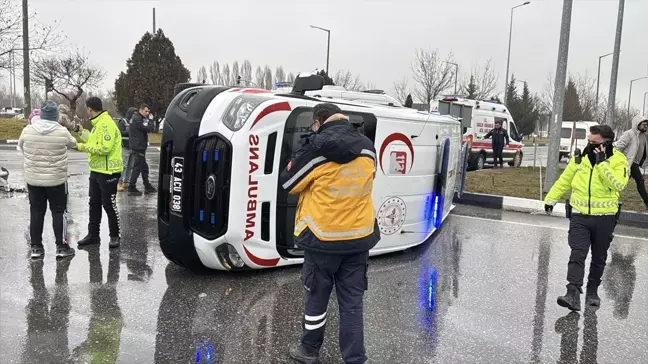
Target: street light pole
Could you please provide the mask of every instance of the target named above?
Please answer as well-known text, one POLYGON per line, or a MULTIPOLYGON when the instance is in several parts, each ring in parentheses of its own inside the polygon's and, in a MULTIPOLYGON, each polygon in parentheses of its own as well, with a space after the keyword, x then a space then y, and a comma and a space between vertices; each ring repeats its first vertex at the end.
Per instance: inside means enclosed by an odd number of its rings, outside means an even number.
POLYGON ((630 115, 630 111, 632 92, 632 88, 633 82, 644 79, 647 79, 648 77, 648 76, 643 76, 645 77, 642 77, 631 80, 630 85, 629 95, 628 102, 628 106, 627 108, 628 112, 628 116, 630 115))
POLYGON ((311 28, 316 29, 318 29, 327 32, 327 54, 326 69, 326 73, 330 78, 329 70, 330 50, 330 31, 331 30, 312 25, 310 25, 311 28))
POLYGON ((646 116, 646 99, 648 95, 648 92, 646 92, 644 93, 643 102, 643 106, 642 115, 646 116))
POLYGON ((619 0, 616 31, 615 38, 614 51, 611 75, 608 99, 608 108, 606 116, 606 125, 613 127, 615 126, 615 121, 616 117, 615 113, 616 109, 616 93, 618 73, 619 63, 619 57, 622 37, 623 21, 625 2, 625 0, 619 0))
POLYGON ((25 119, 28 119, 31 112, 30 76, 30 55, 29 32, 29 26, 28 21, 29 17, 28 8, 28 0, 22 0, 23 34, 23 72, 24 94, 24 113, 25 119))
POLYGON ((454 91, 454 95, 457 95, 458 89, 457 90, 458 82, 458 69, 459 65, 457 63, 446 61, 444 61, 444 62, 455 66, 456 70, 455 71, 455 80, 454 91))
POLYGON ((530 4, 530 1, 529 1, 524 2, 524 3, 511 8, 510 25, 509 36, 508 53, 507 62, 505 86, 504 91, 505 89, 505 95, 508 85, 509 78, 510 56, 511 52, 512 32, 513 12, 516 8, 530 4))
POLYGON ((600 74, 601 62, 602 58, 612 55, 614 53, 609 53, 599 57, 598 66, 597 81, 596 94, 595 113, 598 109, 599 94, 600 78, 600 74))

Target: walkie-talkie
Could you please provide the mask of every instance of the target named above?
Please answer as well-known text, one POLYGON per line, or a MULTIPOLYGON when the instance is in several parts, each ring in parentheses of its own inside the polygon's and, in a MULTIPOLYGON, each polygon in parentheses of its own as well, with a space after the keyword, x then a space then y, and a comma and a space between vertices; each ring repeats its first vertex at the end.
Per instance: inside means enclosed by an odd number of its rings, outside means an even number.
POLYGON ((576 148, 573 153, 573 157, 575 158, 575 162, 576 164, 580 164, 582 160, 581 150, 577 148, 576 148))

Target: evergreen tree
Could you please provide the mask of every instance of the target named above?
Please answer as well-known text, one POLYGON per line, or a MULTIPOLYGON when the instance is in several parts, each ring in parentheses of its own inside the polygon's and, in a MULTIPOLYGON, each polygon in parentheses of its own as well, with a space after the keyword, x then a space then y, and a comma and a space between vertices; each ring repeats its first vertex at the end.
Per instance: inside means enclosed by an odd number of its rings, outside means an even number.
POLYGON ((129 107, 137 107, 142 103, 148 104, 155 115, 160 116, 164 115, 167 107, 174 96, 173 92, 175 84, 188 82, 190 78, 190 72, 183 64, 180 58, 176 53, 172 42, 164 34, 160 28, 155 35, 147 32, 136 45, 131 57, 127 61, 127 67, 126 72, 121 72, 115 82, 115 101, 120 112, 124 114, 129 107))
POLYGON ((413 99, 411 94, 408 94, 405 103, 404 107, 412 108, 413 104, 413 99))
POLYGON ((517 82, 513 74, 507 88, 505 98, 507 107, 511 108, 514 105, 517 98, 518 97, 517 92, 516 82, 517 82))
POLYGON ((470 78, 468 85, 466 85, 465 90, 468 95, 468 99, 475 99, 477 95, 478 91, 478 87, 476 83, 475 84, 475 79, 474 75, 471 75, 470 78))
POLYGON ((582 107, 581 106, 577 88, 572 78, 570 76, 565 93, 564 107, 563 116, 563 121, 579 121, 584 120, 582 107))
POLYGON ((516 108, 520 113, 515 120, 516 121, 519 132, 525 135, 530 135, 536 128, 539 117, 539 110, 537 106, 537 99, 531 95, 528 85, 525 81, 522 95, 518 102, 518 104, 516 108))

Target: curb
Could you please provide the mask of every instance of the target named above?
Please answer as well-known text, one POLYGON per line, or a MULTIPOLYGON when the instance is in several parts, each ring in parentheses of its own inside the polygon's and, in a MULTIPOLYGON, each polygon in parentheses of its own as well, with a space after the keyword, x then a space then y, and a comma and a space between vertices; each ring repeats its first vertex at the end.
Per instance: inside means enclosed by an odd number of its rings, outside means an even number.
MULTIPOLYGON (((544 211, 544 205, 543 201, 513 197, 464 192, 459 199, 455 193, 454 201, 461 204, 478 206, 517 212, 530 213, 544 211)), ((619 221, 620 224, 629 226, 645 228, 648 224, 648 214, 629 211, 622 211, 619 221)), ((554 206, 553 216, 566 217, 565 203, 560 203, 554 206)))
POLYGON ((18 142, 18 140, 14 139, 0 139, 0 144, 17 144, 18 142))

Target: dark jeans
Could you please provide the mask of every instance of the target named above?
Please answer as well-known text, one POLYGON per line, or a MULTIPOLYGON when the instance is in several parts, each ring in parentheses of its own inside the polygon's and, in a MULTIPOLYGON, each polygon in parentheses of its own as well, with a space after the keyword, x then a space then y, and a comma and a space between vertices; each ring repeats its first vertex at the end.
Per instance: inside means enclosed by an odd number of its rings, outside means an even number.
POLYGON ((630 172, 631 176, 635 181, 637 185, 637 189, 644 203, 644 204, 648 205, 648 193, 646 190, 644 178, 641 169, 639 165, 633 162, 630 172))
POLYGON ((57 246, 67 243, 65 233, 65 215, 67 200, 67 189, 65 184, 52 187, 40 187, 27 185, 30 205, 30 233, 31 245, 42 246, 42 236, 44 225, 44 220, 48 202, 50 207, 53 223, 53 229, 57 246))
POLYGON ((313 252, 306 250, 304 255, 305 260, 302 270, 302 282, 307 292, 301 344, 306 351, 313 354, 319 352, 324 340, 325 326, 327 318, 327 308, 333 286, 335 284, 340 313, 339 343, 343 359, 347 363, 364 363, 367 359, 365 354, 363 316, 363 297, 367 287, 368 252, 350 255, 332 255, 313 252))
POLYGON ((89 180, 89 223, 88 228, 89 234, 98 237, 100 232, 100 227, 102 216, 102 206, 108 218, 110 237, 120 237, 120 225, 119 214, 116 201, 117 187, 120 177, 120 173, 109 175, 93 172, 91 172, 89 180))
POLYGON ((567 281, 575 286, 582 287, 583 283, 585 262, 589 251, 591 249, 592 254, 588 280, 588 286, 597 287, 600 285, 602 276, 606 265, 607 253, 613 238, 613 234, 616 224, 616 217, 613 215, 595 216, 578 214, 573 214, 570 220, 568 236, 568 240, 571 251, 568 266, 567 281))
POLYGON ((146 160, 145 151, 132 151, 129 158, 129 162, 132 166, 132 171, 131 175, 129 179, 129 184, 135 188, 138 179, 141 174, 145 186, 149 184, 149 167, 146 160))
POLYGON ((497 146, 493 146, 493 162, 495 167, 497 167, 498 163, 498 159, 499 161, 499 165, 503 167, 503 163, 504 163, 502 154, 503 152, 503 147, 497 146))

